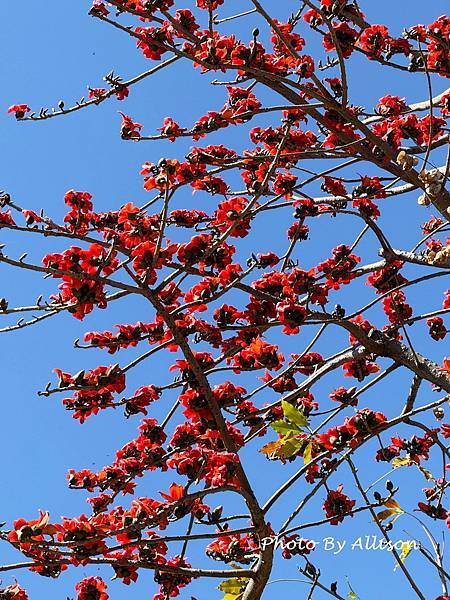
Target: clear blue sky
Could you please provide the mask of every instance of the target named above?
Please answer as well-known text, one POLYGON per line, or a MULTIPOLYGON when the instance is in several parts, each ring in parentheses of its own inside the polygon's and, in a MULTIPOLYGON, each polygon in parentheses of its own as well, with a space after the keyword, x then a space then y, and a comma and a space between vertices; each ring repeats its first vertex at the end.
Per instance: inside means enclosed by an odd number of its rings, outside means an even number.
MULTIPOLYGON (((102 76, 112 69, 126 79, 150 67, 129 38, 86 15, 90 2, 67 0, 26 0, 0 3, 2 61, 0 65, 0 125, 2 149, 0 188, 7 190, 18 204, 59 217, 65 212, 61 197, 71 188, 91 191, 98 209, 115 209, 129 200, 141 205, 148 199, 138 172, 144 160, 156 161, 162 156, 183 157, 190 145, 188 141, 133 144, 119 140, 119 109, 131 115, 152 133, 168 115, 187 126, 208 110, 223 105, 223 91, 207 86, 207 79, 187 65, 176 66, 132 89, 128 100, 120 104, 115 100, 70 116, 41 123, 17 123, 5 114, 9 104, 26 102, 35 109, 56 105, 61 98, 69 105, 86 93, 86 86, 102 86, 102 76)), ((110 362, 108 355, 74 350, 71 343, 90 329, 110 328, 117 322, 136 322, 147 317, 144 306, 119 301, 108 311, 98 311, 81 324, 66 314, 41 326, 1 336, 1 364, 2 432, 0 446, 3 492, 0 501, 0 520, 9 522, 18 517, 34 518, 38 508, 49 509, 56 520, 62 515, 74 516, 88 510, 83 492, 68 490, 65 479, 68 467, 98 469, 114 460, 114 451, 135 435, 138 419, 125 421, 119 412, 105 412, 81 426, 64 410, 56 397, 38 398, 37 393, 52 377, 53 367, 73 371, 110 362)), ((375 600, 396 597, 408 600, 413 597, 388 553, 343 552, 337 558, 322 552, 317 561, 331 580, 348 575, 362 600, 375 600)), ((427 98, 424 75, 405 76, 394 71, 380 71, 357 58, 351 62, 352 102, 370 107, 385 93, 400 94, 412 102, 427 98)), ((445 0, 426 2, 419 0, 361 2, 370 22, 386 22, 398 35, 406 25, 430 22, 449 8, 445 0)), ((428 217, 411 197, 398 200, 387 208, 383 224, 397 246, 409 249, 418 235, 417 225, 428 217)), ((1 267, 0 295, 8 298, 11 306, 31 303, 40 293, 54 290, 54 283, 1 267)), ((65 574, 56 582, 22 571, 16 577, 29 591, 31 600, 72 597, 74 583, 95 570, 82 568, 65 574)), ((371 406, 393 416, 404 400, 410 377, 398 374, 366 396, 362 406, 371 406)), ((250 475, 261 498, 265 499, 297 466, 268 465, 261 456, 251 459, 250 475)), ((318 258, 315 244, 306 247, 302 260, 325 258, 330 249, 328 238, 344 243, 352 240, 359 229, 353 223, 339 222, 342 239, 336 239, 336 221, 324 222, 316 233, 322 244, 318 258)), ((150 599, 155 591, 151 573, 142 573, 137 584, 128 588, 117 582, 110 583, 111 600, 150 599)), ((316 540, 328 535, 349 539, 378 532, 364 515, 313 535, 316 540)), ((9 255, 18 256, 26 249, 36 261, 48 250, 62 247, 57 244, 45 245, 38 239, 20 239, 1 233, 9 255)), ((396 482, 403 484, 401 497, 410 509, 421 499, 417 491, 426 483, 418 473, 398 472, 396 482)), ((166 365, 159 362, 136 370, 130 378, 130 390, 145 384, 167 381, 166 365)), ((440 594, 437 577, 415 555, 408 558, 430 600, 440 594)), ((417 311, 439 307, 441 286, 429 285, 411 297, 417 311)), ((277 582, 266 589, 265 600, 273 600, 282 594, 306 596, 304 585, 277 582)), ((221 598, 212 581, 194 583, 181 597, 195 596, 202 600, 221 598)), ((139 494, 154 496, 171 482, 168 477, 144 477, 139 494)), ((423 339, 423 329, 414 333, 422 350, 440 361, 444 348, 423 339)), ((280 558, 273 577, 296 577, 296 560, 284 561, 280 558)), ((421 535, 413 521, 406 519, 396 529, 396 539, 421 535)), ((317 348, 326 355, 344 346, 343 338, 333 334, 317 348)), ((281 18, 296 8, 299 2, 266 0, 265 5, 280 11, 281 18)), ((257 241, 258 249, 268 249, 273 240, 266 233, 279 224, 267 220, 257 241)), ((283 504, 284 512, 295 506, 307 487, 300 482, 283 504)), ((363 459, 361 473, 366 485, 383 473, 370 462, 366 473, 363 459)), ((20 556, 4 544, 0 545, 0 564, 17 560, 20 556)), ((301 351, 312 335, 307 331, 291 343, 293 351, 301 351)), ((317 387, 316 398, 326 403, 332 379, 317 387)), ((241 23, 239 33, 247 40, 256 22, 249 18, 241 23)), ((184 193, 179 205, 195 207, 203 198, 184 193)), ((229 0, 224 14, 232 14, 248 4, 240 0, 229 0)), ((236 130, 220 134, 227 145, 240 144, 236 130)), ((213 564, 196 551, 189 557, 193 564, 213 564)), ((305 520, 320 518, 317 509, 305 512, 305 520)), ((305 31, 312 48, 317 48, 317 37, 305 31)), ((434 398, 426 385, 420 400, 434 398)), ((436 93, 445 88, 445 80, 436 81, 436 93)), ((123 365, 130 360, 131 353, 118 356, 123 365)), ((370 293, 361 288, 357 305, 370 293)), ((376 246, 370 246, 366 257, 373 259, 376 246)), ((286 241, 280 224, 281 250, 286 241)), ((165 406, 158 406, 155 414, 163 414, 165 406)), ((346 482, 344 474, 332 483, 346 482)), ((373 445, 363 455, 372 457, 373 445)), ((348 307, 356 301, 348 295, 348 307)), ((13 574, 2 579, 10 584, 13 574)), ((282 520, 274 516, 274 527, 282 520)), ((174 399, 167 395, 167 407, 174 399)), ((106 581, 112 572, 104 571, 106 581)))

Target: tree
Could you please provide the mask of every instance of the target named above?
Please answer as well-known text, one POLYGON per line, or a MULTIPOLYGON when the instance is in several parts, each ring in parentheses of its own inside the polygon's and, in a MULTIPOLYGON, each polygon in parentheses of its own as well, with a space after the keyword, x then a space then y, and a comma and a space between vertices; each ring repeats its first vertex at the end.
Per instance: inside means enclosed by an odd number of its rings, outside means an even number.
MULTIPOLYGON (((146 307, 139 323, 124 322, 111 331, 89 331, 76 347, 123 355, 128 347, 143 347, 140 355, 127 364, 108 364, 71 374, 56 367, 57 383, 39 392, 43 397, 63 393, 63 404, 81 424, 104 410, 121 407, 126 418, 141 419, 136 437, 119 450, 113 463, 98 471, 69 470, 69 487, 89 491, 90 514, 55 521, 46 511, 31 519, 20 518, 0 536, 25 556, 24 562, 0 567, 1 572, 25 568, 53 578, 68 568, 104 565, 125 584, 132 584, 142 570, 152 570, 159 589, 155 600, 173 598, 195 578, 216 580, 226 600, 254 600, 262 598, 276 561, 295 558, 308 587, 307 597, 357 598, 338 574, 320 571, 314 541, 300 536, 352 518, 372 521, 404 577, 408 593, 424 600, 423 583, 408 567, 407 556, 415 549, 435 571, 439 600, 450 598, 441 545, 430 529, 450 520, 445 504, 449 425, 442 422, 450 388, 450 362, 438 348, 439 360, 428 358, 429 336, 437 342, 446 338, 445 316, 450 310, 450 290, 438 289, 450 271, 449 219, 450 215, 448 128, 450 89, 433 94, 450 75, 450 18, 443 15, 430 24, 409 26, 399 38, 384 25, 370 24, 356 0, 306 0, 284 21, 257 0, 249 0, 250 9, 230 16, 225 0, 198 0, 192 11, 170 0, 94 0, 90 16, 132 38, 152 68, 126 81, 112 72, 105 77, 106 87, 90 89, 89 96, 73 105, 35 111, 23 103, 8 108, 19 121, 43 121, 94 108, 115 97, 121 102, 138 83, 180 60, 223 88, 225 103, 186 128, 168 116, 155 135, 144 135, 144 126, 122 112, 121 138, 130 142, 191 137, 195 142, 235 125, 241 134, 242 149, 231 149, 223 144, 195 145, 185 159, 164 157, 156 164, 145 163, 141 172, 151 199, 140 207, 128 202, 118 210, 96 212, 90 192, 71 189, 63 198, 69 212, 59 224, 43 211, 22 208, 6 191, 0 197, 0 229, 15 231, 25 245, 43 237, 66 243, 65 249, 44 255, 42 265, 0 249, 0 264, 60 280, 52 296, 25 307, 10 307, 7 297, 0 300, 0 314, 21 320, 2 329, 2 333, 35 325, 66 312, 78 320, 123 298, 138 297, 146 307), (375 74, 394 69, 418 78, 425 100, 414 104, 388 93, 374 76, 375 109, 352 104, 351 67, 361 57, 375 74), (128 373, 144 360, 158 369, 161 355, 172 356, 166 385, 146 381, 134 392, 126 388, 128 373), (376 396, 367 407, 362 396, 399 372, 410 374, 410 390, 381 408, 376 396), (288 475, 262 499, 252 483, 251 464, 260 451, 270 467, 288 475), (401 227, 415 231, 414 249, 398 249, 384 214, 404 197, 401 227), (157 500, 139 493, 139 479, 150 471, 155 479, 163 470, 172 474, 174 482, 157 500), (392 535, 400 519, 422 522, 428 543, 407 540, 398 545, 392 535), (394 481, 400 469, 417 481, 418 472, 428 488, 409 491, 409 507, 399 503, 400 486, 384 476, 387 467, 394 481), (208 199, 207 210, 172 207, 189 187, 208 199), (307 24, 322 42, 327 61, 311 57, 302 35, 307 24), (194 564, 189 556, 193 541, 201 543, 205 556, 221 563, 219 568, 194 564), (257 23, 249 42, 229 33, 230 27, 249 18, 257 23), (163 420, 152 418, 152 406, 172 392, 177 399, 163 420), (261 220, 270 214, 272 250, 259 251, 261 220), (363 227, 354 241, 342 239, 341 221, 352 219, 363 227), (434 284, 424 312, 412 307, 429 280, 434 284), (295 486, 300 487, 295 508, 282 503, 295 486), (325 222, 333 223, 333 241, 320 234, 325 222), (315 509, 315 521, 304 522, 304 507, 315 509), (325 356, 315 350, 324 338, 328 342, 325 356), (317 245, 307 254, 310 237, 317 245), (225 506, 213 507, 216 495, 225 506), (129 505, 121 496, 134 495, 129 505)), ((108 600, 107 586, 100 576, 88 576, 75 587, 78 600, 108 600)), ((28 594, 16 582, 0 591, 1 598, 25 600, 28 594)))

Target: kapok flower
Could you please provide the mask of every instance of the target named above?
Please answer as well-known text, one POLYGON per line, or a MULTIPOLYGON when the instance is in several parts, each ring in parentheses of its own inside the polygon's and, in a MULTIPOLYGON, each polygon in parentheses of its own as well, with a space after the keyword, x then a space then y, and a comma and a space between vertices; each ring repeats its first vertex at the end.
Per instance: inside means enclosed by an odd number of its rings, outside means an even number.
POLYGON ((349 514, 352 516, 351 512, 356 502, 354 500, 350 500, 349 497, 342 493, 343 486, 341 483, 336 490, 330 490, 326 500, 323 505, 327 518, 333 517, 330 522, 330 524, 335 525, 343 521, 344 517, 349 514))
POLYGON ((11 106, 10 106, 7 111, 9 113, 14 113, 17 120, 21 120, 25 117, 26 113, 30 112, 31 110, 27 104, 15 104, 11 106))

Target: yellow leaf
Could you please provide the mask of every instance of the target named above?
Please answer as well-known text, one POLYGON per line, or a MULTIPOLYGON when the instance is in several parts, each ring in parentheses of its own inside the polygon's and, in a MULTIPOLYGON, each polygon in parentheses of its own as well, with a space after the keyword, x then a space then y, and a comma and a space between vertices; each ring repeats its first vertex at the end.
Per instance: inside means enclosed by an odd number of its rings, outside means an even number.
POLYGON ((376 515, 376 519, 374 520, 381 521, 382 521, 392 516, 393 515, 397 514, 395 510, 390 509, 386 509, 386 510, 381 511, 377 514, 376 515))
POLYGON ((306 465, 310 463, 312 458, 312 450, 313 446, 312 442, 309 442, 305 448, 303 454, 303 458, 305 466, 306 465))
POLYGON ((259 451, 260 452, 267 455, 275 453, 281 446, 284 440, 280 439, 275 441, 267 443, 267 444, 262 447, 259 451))
MULTIPOLYGON (((222 582, 219 584, 218 589, 226 593, 225 599, 228 595, 234 598, 242 594, 245 589, 248 579, 235 578, 233 579, 229 579, 222 582)), ((231 598, 227 598, 227 600, 231 600, 231 598)))
POLYGON ((404 513, 404 511, 399 504, 395 499, 392 498, 385 501, 384 504, 387 508, 394 509, 395 512, 400 513, 404 513))
POLYGON ((420 465, 417 465, 419 469, 427 480, 429 480, 433 478, 433 476, 431 472, 420 465))
POLYGON ((386 520, 391 517, 395 517, 391 520, 392 524, 398 517, 404 513, 404 511, 399 504, 395 499, 392 498, 387 500, 383 503, 387 508, 387 510, 383 510, 378 513, 375 520, 380 521, 386 520))
MULTIPOLYGON (((415 545, 414 541, 408 540, 404 542, 403 543, 401 547, 400 559, 401 563, 403 563, 411 552, 415 545)), ((396 563, 394 567, 394 571, 395 570, 399 567, 398 563, 396 563)))
POLYGON ((392 463, 391 462, 393 468, 398 468, 404 466, 409 466, 411 463, 409 457, 401 458, 398 457, 393 460, 392 463))
POLYGON ((359 597, 353 589, 347 577, 347 584, 349 588, 348 597, 349 600, 358 600, 359 597))
POLYGON ((282 444, 280 448, 276 451, 276 455, 281 458, 288 458, 293 456, 299 452, 304 442, 303 439, 284 437, 282 440, 282 444))

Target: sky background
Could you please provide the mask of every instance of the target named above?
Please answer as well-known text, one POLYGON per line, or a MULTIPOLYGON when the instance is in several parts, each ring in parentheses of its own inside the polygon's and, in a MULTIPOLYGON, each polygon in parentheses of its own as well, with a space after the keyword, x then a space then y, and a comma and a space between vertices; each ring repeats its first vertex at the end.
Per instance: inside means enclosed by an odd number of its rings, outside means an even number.
MULTIPOLYGON (((101 87, 103 75, 111 70, 127 79, 150 67, 129 37, 87 16, 89 2, 68 0, 26 0, 0 3, 0 38, 3 56, 0 66, 0 133, 2 145, 0 188, 7 190, 18 205, 57 217, 64 215, 63 195, 70 188, 92 192, 97 210, 116 209, 129 200, 139 205, 148 200, 139 171, 143 161, 157 162, 161 156, 182 158, 191 146, 189 140, 133 143, 120 140, 120 109, 145 125, 145 132, 151 135, 168 115, 187 127, 208 110, 222 107, 225 100, 224 90, 207 84, 214 77, 204 76, 186 64, 174 66, 130 89, 130 98, 120 104, 116 100, 44 123, 17 123, 5 110, 13 103, 27 103, 35 110, 65 101, 67 107, 87 93, 86 86, 101 87)), ((50 510, 52 517, 75 516, 88 510, 84 492, 68 490, 65 478, 69 467, 98 469, 114 460, 115 451, 135 436, 139 418, 125 420, 119 411, 104 411, 81 426, 62 407, 59 397, 39 398, 36 392, 53 379, 52 369, 58 367, 71 372, 119 360, 123 366, 138 354, 133 351, 111 357, 100 352, 74 350, 72 343, 86 331, 110 328, 117 322, 152 321, 147 306, 136 301, 119 301, 79 322, 65 314, 37 326, 0 337, 2 421, 0 444, 3 491, 0 497, 0 521, 10 522, 17 517, 34 518, 39 508, 50 510)), ((407 600, 414 597, 388 552, 368 553, 345 550, 338 556, 319 551, 315 554, 328 582, 340 578, 340 592, 346 595, 345 575, 362 600, 398 597, 407 600)), ((388 93, 404 96, 411 102, 427 99, 425 75, 408 75, 378 68, 355 56, 350 65, 351 101, 372 109, 378 98, 388 93)), ((370 23, 385 22, 396 36, 408 25, 431 22, 448 8, 446 0, 425 3, 420 0, 361 2, 370 23)), ((418 224, 431 216, 411 195, 385 204, 382 224, 395 246, 409 250, 419 236, 418 224)), ((335 244, 352 242, 360 228, 359 223, 329 219, 313 225, 314 241, 307 243, 296 256, 304 267, 326 258, 335 244)), ((75 582, 98 570, 84 567, 66 572, 55 582, 24 571, 3 577, 4 584, 12 583, 14 576, 29 590, 30 600, 73 598, 75 582)), ((32 304, 38 295, 54 292, 57 283, 4 267, 0 271, 0 297, 6 297, 12 306, 32 304)), ((263 443, 258 439, 243 456, 258 495, 264 500, 300 465, 268 464, 255 450, 263 443)), ((410 382, 410 375, 398 372, 366 395, 360 406, 371 406, 391 416, 399 412, 410 382)), ((270 212, 262 220, 257 234, 243 245, 244 256, 252 251, 284 250, 287 242, 283 231, 292 215, 274 218, 270 212)), ((39 261, 44 253, 64 248, 54 241, 46 243, 36 236, 21 238, 1 232, 1 242, 7 244, 7 254, 16 257, 28 250, 30 260, 39 261)), ((358 536, 378 533, 367 514, 309 535, 319 540, 328 535, 352 541, 358 536)), ((167 382, 167 367, 175 357, 169 356, 143 364, 130 374, 129 387, 167 382)), ((109 591, 111 600, 150 599, 156 590, 151 573, 141 573, 138 583, 128 588, 119 582, 111 582, 109 591)), ((418 491, 426 484, 421 474, 406 468, 396 473, 395 483, 401 484, 400 498, 410 510, 423 498, 418 491)), ((430 283, 408 296, 417 313, 441 307, 443 285, 430 283)), ((407 559, 428 600, 440 595, 440 586, 436 576, 416 555, 407 559)), ((388 470, 385 466, 377 467, 371 458, 377 447, 370 443, 360 454, 361 476, 366 486, 388 470)), ((440 361, 445 354, 445 341, 439 345, 429 340, 422 325, 410 333, 422 352, 440 361)), ((222 597, 213 580, 194 582, 180 597, 210 600, 222 597)), ((174 480, 173 474, 144 477, 138 494, 154 497, 174 480)), ((280 512, 274 511, 273 523, 276 528, 309 487, 301 481, 285 499, 280 512)), ((269 585, 263 599, 274 600, 280 594, 306 596, 306 586, 290 582, 269 585)), ((222 143, 240 149, 245 143, 238 128, 216 134, 206 143, 222 143)), ((316 348, 327 356, 348 344, 344 337, 331 331, 316 348)), ((329 408, 328 393, 336 385, 354 382, 329 378, 313 391, 322 408, 329 408)), ((412 518, 403 517, 392 538, 424 537, 412 518)), ((284 562, 280 556, 271 579, 296 578, 296 559, 284 562)), ((185 189, 175 201, 178 207, 207 207, 207 200, 185 189)), ((282 19, 298 7, 298 2, 266 0, 265 5, 282 19)), ((362 285, 356 298, 347 291, 342 295, 349 310, 365 303, 371 293, 362 285)), ((306 327, 299 336, 288 340, 288 351, 301 352, 314 333, 306 327)), ((323 55, 318 37, 305 26, 302 32, 308 41, 307 52, 323 55)), ((249 16, 238 25, 237 34, 247 41, 258 20, 249 16)), ((230 16, 251 4, 241 0, 228 0, 221 14, 230 16)), ((0 545, 0 563, 16 562, 21 556, 5 544, 0 545)), ((162 416, 175 399, 174 393, 166 395, 149 416, 162 416)), ((216 566, 193 546, 188 557, 194 565, 216 566)), ((363 257, 374 261, 378 245, 372 241, 365 244, 363 257)), ((424 385, 419 400, 426 403, 437 397, 424 385)), ((321 510, 305 510, 305 521, 321 518, 321 510)), ((435 94, 445 89, 445 80, 433 80, 435 94)), ((333 486, 351 481, 346 474, 332 480, 333 486)), ((439 536, 439 529, 429 519, 427 523, 439 536)), ((99 570, 108 581, 111 570, 99 570)), ((236 26, 232 24, 222 29, 227 34, 236 26)), ((377 322, 376 310, 368 316, 377 322)))

